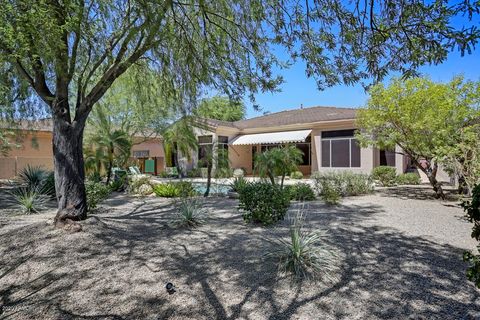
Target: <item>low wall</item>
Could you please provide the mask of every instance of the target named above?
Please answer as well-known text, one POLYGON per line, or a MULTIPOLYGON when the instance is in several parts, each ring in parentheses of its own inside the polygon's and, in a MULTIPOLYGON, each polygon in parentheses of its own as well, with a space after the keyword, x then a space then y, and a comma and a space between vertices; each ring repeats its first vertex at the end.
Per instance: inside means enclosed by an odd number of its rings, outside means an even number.
POLYGON ((21 170, 29 165, 32 166, 40 166, 45 169, 49 170, 53 170, 53 158, 49 157, 38 157, 34 158, 24 157, 2 157, 0 160, 0 179, 10 179, 15 177, 21 170))

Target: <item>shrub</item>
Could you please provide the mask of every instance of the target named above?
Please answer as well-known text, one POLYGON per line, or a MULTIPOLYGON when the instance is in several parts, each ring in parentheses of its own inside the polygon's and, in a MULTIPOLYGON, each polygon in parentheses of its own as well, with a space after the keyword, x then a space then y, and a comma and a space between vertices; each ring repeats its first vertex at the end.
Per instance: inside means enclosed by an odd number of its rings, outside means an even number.
POLYGON ((160 197, 165 197, 169 198, 174 197, 188 197, 195 196, 197 193, 191 182, 187 181, 179 181, 181 182, 176 182, 162 183, 155 186, 153 190, 156 195, 160 197))
POLYGON ((35 188, 24 187, 20 187, 15 189, 12 193, 12 195, 17 203, 18 207, 21 209, 22 213, 27 214, 37 213, 41 210, 45 208, 45 205, 48 200, 48 196, 41 193, 35 188))
POLYGON ((324 193, 323 189, 328 188, 329 195, 333 196, 333 191, 341 196, 353 196, 367 194, 373 192, 373 187, 372 182, 369 176, 365 174, 359 174, 346 171, 341 172, 315 173, 312 177, 315 182, 315 187, 320 196, 324 193))
POLYGON ((329 247, 322 243, 326 234, 318 232, 306 232, 303 228, 304 219, 301 211, 298 211, 291 223, 289 229, 289 237, 287 241, 282 238, 267 241, 273 244, 273 248, 265 256, 272 257, 277 261, 279 270, 285 273, 289 273, 298 280, 305 278, 321 279, 335 279, 334 270, 337 261, 336 254, 329 247))
POLYGON ((187 177, 192 178, 200 177, 201 176, 201 172, 199 168, 194 168, 188 171, 187 172, 187 177))
POLYGON ((137 190, 139 195, 145 196, 149 195, 153 193, 153 187, 149 184, 142 184, 137 190))
MULTIPOLYGON (((476 241, 480 241, 480 184, 474 187, 472 191, 472 200, 463 202, 462 207, 466 214, 467 219, 474 224, 471 235, 476 241)), ((480 254, 475 254, 470 251, 465 251, 463 255, 463 260, 469 263, 467 270, 467 276, 468 280, 474 282, 478 289, 480 286, 480 254)), ((480 245, 477 245, 477 251, 480 250, 480 245)))
POLYGON ((231 168, 225 167, 223 168, 217 168, 214 173, 214 178, 229 178, 233 176, 233 171, 231 168))
POLYGON ((421 182, 420 176, 416 173, 410 172, 411 173, 406 173, 398 175, 396 178, 396 180, 397 184, 402 185, 419 185, 421 182))
POLYGON ((151 186, 151 178, 147 176, 134 176, 136 175, 129 177, 128 183, 128 187, 127 189, 129 193, 136 194, 140 194, 139 189, 141 186, 146 184, 151 186))
POLYGON ((203 203, 197 199, 193 198, 184 198, 176 203, 176 211, 174 216, 171 222, 173 225, 181 227, 195 227, 201 225, 206 219, 208 213, 207 209, 203 208, 203 203))
POLYGON ((239 196, 239 205, 240 209, 244 210, 243 217, 246 222, 258 222, 267 225, 271 224, 279 220, 283 219, 290 205, 290 196, 286 190, 282 190, 279 186, 264 182, 247 183, 240 191, 239 196))
POLYGON ((242 177, 237 177, 239 178, 235 178, 231 185, 230 185, 233 191, 236 192, 240 193, 242 189, 243 188, 248 184, 247 180, 242 177))
POLYGON ((303 177, 303 173, 299 171, 294 171, 290 173, 290 178, 293 179, 302 179, 303 177))
POLYGON ((396 170, 394 167, 388 166, 378 166, 373 169, 371 175, 373 179, 378 181, 381 185, 386 187, 395 185, 396 179, 396 170))
POLYGON ((102 183, 98 182, 91 181, 87 181, 85 184, 87 201, 87 210, 89 211, 93 211, 97 208, 98 204, 99 203, 106 198, 107 198, 111 191, 111 189, 107 186, 102 183))
POLYGON ((56 197, 55 188, 55 182, 54 175, 53 171, 44 170, 41 166, 32 166, 28 165, 21 170, 18 176, 20 183, 24 184, 28 191, 35 193, 46 195, 52 198, 56 197))
POLYGON ((315 194, 312 188, 308 184, 304 183, 300 183, 293 185, 289 185, 284 187, 289 194, 291 200, 304 201, 311 201, 316 199, 315 194))
POLYGON ((336 205, 340 202, 341 196, 341 194, 339 190, 334 186, 328 184, 328 183, 323 186, 323 187, 321 195, 322 200, 327 204, 332 205, 336 205))
POLYGON ((234 169, 233 173, 233 177, 236 178, 244 177, 246 172, 245 169, 241 168, 236 168, 238 169, 234 169))

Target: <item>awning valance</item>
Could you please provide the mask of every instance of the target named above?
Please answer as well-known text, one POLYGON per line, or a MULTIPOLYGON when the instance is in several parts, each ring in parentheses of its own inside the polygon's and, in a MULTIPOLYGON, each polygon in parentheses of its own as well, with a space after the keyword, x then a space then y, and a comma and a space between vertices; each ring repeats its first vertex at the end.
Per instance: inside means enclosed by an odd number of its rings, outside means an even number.
POLYGON ((242 135, 237 137, 228 144, 232 145, 245 145, 268 144, 291 143, 300 142, 304 142, 305 140, 311 132, 311 130, 301 130, 297 131, 274 132, 268 133, 250 134, 242 135))

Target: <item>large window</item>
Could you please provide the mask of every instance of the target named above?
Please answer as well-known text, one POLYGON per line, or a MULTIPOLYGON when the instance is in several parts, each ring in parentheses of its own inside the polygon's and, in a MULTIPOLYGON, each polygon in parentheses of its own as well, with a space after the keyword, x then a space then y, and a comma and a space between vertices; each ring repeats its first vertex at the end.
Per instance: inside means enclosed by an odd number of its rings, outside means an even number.
POLYGON ((380 165, 383 166, 391 166, 395 167, 396 164, 395 159, 396 155, 395 152, 386 150, 380 150, 380 165))
POLYGON ((223 165, 227 165, 228 163, 228 137, 226 136, 218 136, 218 148, 217 153, 218 151, 218 158, 222 157, 225 159, 221 159, 224 161, 220 161, 220 164, 223 165))
MULTIPOLYGON (((309 135, 305 140, 305 142, 300 142, 295 144, 295 145, 302 153, 302 162, 298 165, 310 165, 311 159, 311 138, 309 135)), ((283 144, 269 144, 267 145, 261 145, 261 152, 274 148, 280 148, 286 146, 283 144)))
POLYGON ((321 163, 322 167, 344 168, 347 167, 360 167, 361 163, 360 152, 360 147, 354 136, 354 130, 336 130, 334 131, 326 131, 322 132, 321 152, 322 156, 321 163))

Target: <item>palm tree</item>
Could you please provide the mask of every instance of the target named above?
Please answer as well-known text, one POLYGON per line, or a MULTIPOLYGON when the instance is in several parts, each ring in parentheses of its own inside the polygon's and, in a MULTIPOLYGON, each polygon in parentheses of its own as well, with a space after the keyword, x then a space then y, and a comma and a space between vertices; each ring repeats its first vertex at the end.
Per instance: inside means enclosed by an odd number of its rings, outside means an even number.
POLYGON ((255 169, 260 176, 267 177, 269 178, 272 184, 275 184, 275 176, 281 176, 281 182, 280 187, 283 188, 285 176, 291 172, 297 170, 298 165, 301 164, 303 152, 294 145, 288 145, 286 146, 273 148, 257 155, 255 159, 255 169))
POLYGON ((94 128, 94 132, 89 138, 90 144, 93 144, 95 149, 95 154, 105 156, 106 169, 107 173, 107 185, 109 184, 113 167, 114 161, 121 165, 125 164, 129 157, 132 144, 131 139, 127 132, 120 129, 116 129, 114 125, 107 115, 103 107, 99 105, 92 117, 90 122, 94 128))
POLYGON ((183 155, 190 159, 192 150, 195 150, 198 146, 197 138, 193 130, 194 118, 189 116, 185 116, 168 126, 163 133, 164 143, 166 149, 173 153, 174 162, 173 165, 175 165, 180 175, 183 175, 182 169, 179 164, 178 157, 179 152, 183 155))

